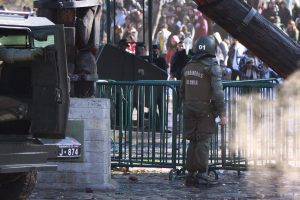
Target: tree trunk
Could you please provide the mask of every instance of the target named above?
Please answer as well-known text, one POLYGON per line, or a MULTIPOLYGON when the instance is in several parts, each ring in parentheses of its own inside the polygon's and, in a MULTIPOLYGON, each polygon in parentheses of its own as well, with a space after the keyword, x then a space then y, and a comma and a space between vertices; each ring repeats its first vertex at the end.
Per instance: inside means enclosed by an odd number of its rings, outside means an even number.
POLYGON ((300 67, 300 47, 297 43, 293 41, 281 30, 262 16, 252 7, 240 0, 232 0, 228 1, 222 0, 194 0, 198 5, 198 9, 218 24, 250 50, 263 61, 269 65, 281 76, 285 78, 288 76, 300 67))

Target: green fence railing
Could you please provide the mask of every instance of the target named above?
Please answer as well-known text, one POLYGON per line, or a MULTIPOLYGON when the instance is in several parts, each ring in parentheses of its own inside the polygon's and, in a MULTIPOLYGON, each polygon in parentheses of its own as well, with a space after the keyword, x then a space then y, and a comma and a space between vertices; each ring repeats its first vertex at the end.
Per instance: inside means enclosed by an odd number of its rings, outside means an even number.
MULTIPOLYGON (((298 102, 290 98, 288 104, 281 101, 281 96, 276 78, 267 80, 245 81, 224 81, 224 90, 228 123, 225 127, 216 125, 216 132, 211 140, 210 155, 210 168, 214 170, 219 169, 246 170, 248 166, 262 166, 284 162, 299 168, 299 153, 300 149, 298 132, 300 127, 296 120, 290 116, 297 116, 298 110, 298 102)), ((102 81, 97 83, 98 97, 111 98, 112 145, 111 156, 112 166, 141 167, 184 168, 185 164, 186 149, 188 142, 183 138, 181 105, 177 93, 181 81, 144 80, 146 81, 102 81)))
POLYGON ((161 167, 174 168, 179 165, 182 165, 182 155, 185 155, 184 149, 185 149, 181 132, 182 132, 180 116, 178 114, 178 99, 176 91, 179 82, 173 81, 109 81, 98 83, 98 96, 103 97, 110 98, 112 107, 111 113, 112 131, 112 157, 111 155, 112 166, 124 166, 131 167, 138 166, 161 167))

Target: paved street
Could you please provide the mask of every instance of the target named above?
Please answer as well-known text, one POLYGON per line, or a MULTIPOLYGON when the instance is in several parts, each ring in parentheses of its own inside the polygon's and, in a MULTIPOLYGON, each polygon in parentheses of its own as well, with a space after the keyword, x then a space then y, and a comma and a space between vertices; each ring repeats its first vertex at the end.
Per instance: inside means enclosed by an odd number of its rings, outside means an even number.
POLYGON ((286 172, 272 168, 265 170, 251 170, 246 172, 242 172, 239 177, 235 171, 219 171, 219 184, 208 187, 206 186, 201 186, 198 188, 188 187, 184 186, 183 180, 179 179, 171 181, 169 179, 168 170, 161 171, 153 170, 132 170, 128 173, 117 171, 112 172, 112 179, 115 183, 117 189, 113 191, 91 191, 84 188, 80 191, 65 191, 61 189, 53 190, 39 190, 37 187, 28 200, 65 199, 96 200, 105 200, 120 199, 124 200, 135 199, 151 199, 155 200, 172 199, 211 199, 226 200, 233 199, 235 200, 246 199, 296 200, 300 199, 300 173, 289 170, 286 172))

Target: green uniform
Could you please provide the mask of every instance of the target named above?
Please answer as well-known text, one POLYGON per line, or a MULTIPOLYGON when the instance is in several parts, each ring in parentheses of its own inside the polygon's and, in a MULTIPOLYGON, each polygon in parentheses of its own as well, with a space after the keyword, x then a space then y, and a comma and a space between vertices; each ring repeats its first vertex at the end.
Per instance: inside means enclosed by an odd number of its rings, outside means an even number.
POLYGON ((183 102, 183 111, 184 133, 185 137, 190 141, 187 153, 187 162, 186 160, 187 170, 191 173, 197 172, 202 173, 207 172, 209 151, 209 140, 214 130, 215 122, 215 117, 219 116, 221 117, 225 115, 224 97, 222 81, 222 70, 217 61, 216 57, 208 56, 204 56, 190 61, 183 70, 183 74, 181 84, 180 91, 183 102))

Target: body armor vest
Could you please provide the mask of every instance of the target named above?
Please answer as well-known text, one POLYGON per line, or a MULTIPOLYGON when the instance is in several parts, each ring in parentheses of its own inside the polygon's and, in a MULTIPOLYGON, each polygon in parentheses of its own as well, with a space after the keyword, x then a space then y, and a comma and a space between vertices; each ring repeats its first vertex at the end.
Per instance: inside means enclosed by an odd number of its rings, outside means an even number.
POLYGON ((206 70, 208 66, 202 65, 198 62, 189 62, 184 69, 183 73, 185 84, 184 82, 185 92, 185 101, 196 101, 211 102, 212 97, 211 78, 209 74, 206 70))

